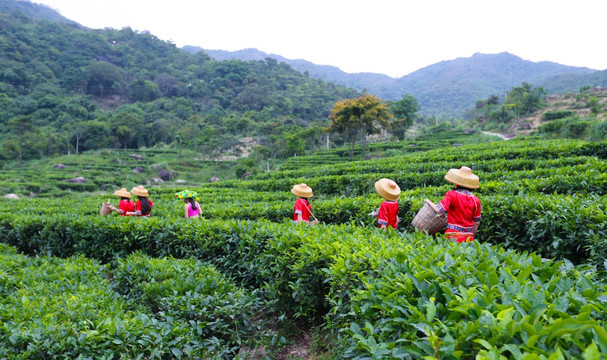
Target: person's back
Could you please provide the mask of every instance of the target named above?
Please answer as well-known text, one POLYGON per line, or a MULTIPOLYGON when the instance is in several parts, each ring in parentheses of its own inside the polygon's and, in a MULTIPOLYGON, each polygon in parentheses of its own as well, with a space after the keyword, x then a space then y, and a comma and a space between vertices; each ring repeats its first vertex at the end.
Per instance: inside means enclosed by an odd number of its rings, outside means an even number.
POLYGON ((188 218, 193 217, 199 217, 200 213, 200 207, 198 203, 199 202, 194 202, 195 210, 193 206, 192 207, 192 202, 191 202, 187 204, 188 206, 188 218))
POLYGON ((473 194, 472 190, 479 188, 479 180, 477 176, 473 174, 470 168, 463 166, 459 169, 450 169, 444 179, 454 184, 455 188, 447 192, 437 207, 440 212, 447 214, 447 225, 445 231, 445 235, 449 238, 458 242, 465 242, 474 241, 475 234, 481 219, 481 201, 473 194))

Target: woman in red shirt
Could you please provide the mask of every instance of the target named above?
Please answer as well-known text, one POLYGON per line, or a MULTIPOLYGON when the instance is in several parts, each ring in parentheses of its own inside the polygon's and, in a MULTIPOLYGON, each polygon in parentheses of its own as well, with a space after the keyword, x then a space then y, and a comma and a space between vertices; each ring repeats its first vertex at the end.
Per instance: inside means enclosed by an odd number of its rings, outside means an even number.
POLYGON ((118 212, 122 216, 127 216, 131 213, 135 211, 135 204, 130 200, 131 194, 124 188, 120 188, 122 189, 114 191, 114 195, 119 196, 121 199, 119 203, 119 207, 117 208, 111 206, 111 210, 118 212))
POLYGON ((306 185, 307 184, 301 183, 303 184, 294 185, 290 192, 299 197, 296 201, 294 207, 293 217, 293 221, 298 222, 303 222, 310 223, 311 209, 311 205, 308 199, 313 196, 313 192, 311 188, 306 185))
POLYGON ((384 229, 389 226, 396 229, 399 221, 398 216, 398 201, 401 191, 398 185, 392 180, 385 178, 383 178, 378 181, 374 185, 376 192, 387 201, 382 202, 376 214, 379 228, 384 229))
POLYGON ((135 205, 135 212, 130 215, 145 216, 150 216, 150 213, 153 206, 153 202, 148 199, 148 190, 142 186, 132 187, 131 193, 137 196, 138 199, 135 205))
POLYGON ((474 241, 475 234, 481 219, 481 204, 479 199, 471 192, 479 187, 479 180, 478 176, 474 175, 469 167, 464 166, 459 169, 450 169, 445 176, 446 180, 454 184, 454 189, 447 192, 442 200, 437 206, 440 212, 447 214, 447 226, 444 234, 450 239, 459 242, 469 242, 474 241))

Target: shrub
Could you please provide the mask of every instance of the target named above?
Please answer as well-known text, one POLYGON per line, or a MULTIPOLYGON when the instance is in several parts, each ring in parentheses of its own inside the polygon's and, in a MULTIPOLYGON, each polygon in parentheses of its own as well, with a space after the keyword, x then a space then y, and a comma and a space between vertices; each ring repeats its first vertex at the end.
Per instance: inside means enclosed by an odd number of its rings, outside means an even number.
POLYGON ((547 121, 549 120, 553 120, 565 118, 573 116, 575 114, 573 111, 569 110, 556 110, 554 111, 549 111, 545 112, 542 116, 542 119, 547 121))

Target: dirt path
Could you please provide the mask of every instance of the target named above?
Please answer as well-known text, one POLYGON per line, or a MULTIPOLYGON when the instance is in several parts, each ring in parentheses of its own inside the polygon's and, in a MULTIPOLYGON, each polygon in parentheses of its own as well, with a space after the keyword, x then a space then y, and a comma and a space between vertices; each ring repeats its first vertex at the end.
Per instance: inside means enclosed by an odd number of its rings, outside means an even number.
POLYGON ((482 131, 482 133, 488 135, 497 136, 503 139, 504 140, 508 140, 511 139, 503 135, 498 133, 494 133, 485 131, 482 131))

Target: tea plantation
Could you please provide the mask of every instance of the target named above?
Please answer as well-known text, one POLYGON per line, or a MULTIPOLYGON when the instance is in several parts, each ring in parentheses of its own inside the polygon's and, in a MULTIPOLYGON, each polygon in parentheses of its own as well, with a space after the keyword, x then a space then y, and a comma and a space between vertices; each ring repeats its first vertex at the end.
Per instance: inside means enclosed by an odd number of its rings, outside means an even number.
POLYGON ((149 195, 155 204, 150 219, 98 215, 101 202, 112 198, 111 192, 87 197, 38 198, 0 202, 0 338, 0 359, 179 359, 290 358, 281 351, 290 344, 291 326, 313 333, 315 359, 607 359, 607 143, 566 140, 513 140, 456 147, 445 147, 368 161, 336 161, 336 154, 320 154, 327 158, 287 166, 285 170, 255 175, 246 180, 229 180, 192 188, 198 192, 205 219, 183 219, 183 205, 172 195, 181 188, 152 188, 149 195), (458 244, 417 232, 409 225, 426 198, 438 202, 450 187, 443 178, 448 168, 471 167, 481 180, 482 219, 476 243, 458 244), (393 178, 403 190, 399 204, 402 221, 398 231, 378 231, 368 214, 382 203, 372 184, 381 177, 393 178), (311 227, 289 221, 295 199, 289 188, 302 181, 314 188, 313 211, 322 224, 311 227))

